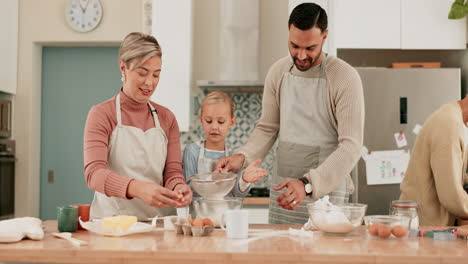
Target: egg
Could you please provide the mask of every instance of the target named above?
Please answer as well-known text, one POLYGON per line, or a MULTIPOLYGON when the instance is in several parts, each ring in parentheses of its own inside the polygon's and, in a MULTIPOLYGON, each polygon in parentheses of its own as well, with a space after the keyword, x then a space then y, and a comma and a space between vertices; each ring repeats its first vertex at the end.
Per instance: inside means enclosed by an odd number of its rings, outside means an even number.
POLYGON ((468 227, 466 226, 462 226, 464 227, 458 227, 457 230, 458 235, 462 237, 468 236, 468 227))
POLYGON ((408 234, 408 230, 404 227, 400 225, 397 225, 392 228, 391 232, 395 237, 400 238, 406 236, 408 234))
POLYGON ((192 226, 201 226, 205 225, 203 223, 203 219, 201 219, 195 218, 197 219, 193 219, 192 224, 192 226))
POLYGON ((203 221, 203 225, 206 226, 212 226, 214 225, 211 219, 207 218, 204 218, 203 221))
POLYGON ((383 225, 380 223, 375 223, 371 224, 368 228, 368 231, 370 235, 374 236, 378 236, 378 231, 379 225, 383 225))
POLYGON ((382 239, 385 239, 389 237, 391 233, 391 228, 387 225, 383 224, 378 227, 378 237, 382 239))

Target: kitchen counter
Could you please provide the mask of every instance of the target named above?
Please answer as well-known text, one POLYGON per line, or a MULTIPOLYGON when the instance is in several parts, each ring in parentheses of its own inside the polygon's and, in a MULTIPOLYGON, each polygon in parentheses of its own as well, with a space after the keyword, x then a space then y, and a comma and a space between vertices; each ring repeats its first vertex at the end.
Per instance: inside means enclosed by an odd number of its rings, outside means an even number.
MULTIPOLYGON (((200 263, 350 263, 465 263, 468 259, 468 241, 459 239, 452 241, 438 241, 427 238, 409 238, 405 240, 390 239, 386 240, 377 240, 367 237, 365 227, 361 227, 351 235, 343 236, 328 236, 315 231, 313 237, 288 236, 286 231, 291 226, 285 225, 250 225, 249 239, 226 239, 224 230, 215 230, 210 236, 200 237, 190 237, 177 234, 173 231, 158 231, 121 237, 104 237, 83 231, 73 232, 73 237, 90 242, 87 246, 75 247, 68 241, 53 237, 51 233, 57 231, 57 221, 46 221, 44 223, 46 235, 43 241, 24 240, 18 243, 8 244, 0 244, 0 262, 76 263, 200 263), (273 231, 284 230, 285 234, 261 238, 268 230, 273 231)), ((297 229, 301 226, 292 226, 297 229)))

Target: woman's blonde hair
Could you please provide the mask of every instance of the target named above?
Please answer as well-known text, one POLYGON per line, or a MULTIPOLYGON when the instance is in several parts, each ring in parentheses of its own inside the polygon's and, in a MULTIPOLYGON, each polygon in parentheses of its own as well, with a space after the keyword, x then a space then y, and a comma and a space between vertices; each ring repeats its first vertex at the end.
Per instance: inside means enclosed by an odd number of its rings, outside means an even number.
POLYGON ((204 106, 210 104, 222 103, 226 103, 229 104, 231 112, 231 117, 234 117, 234 105, 233 101, 229 95, 223 92, 215 91, 210 93, 202 100, 200 112, 200 116, 202 116, 204 106))
POLYGON ((124 39, 120 47, 119 52, 119 60, 123 61, 128 67, 131 67, 131 69, 136 68, 143 64, 148 59, 155 56, 162 57, 162 53, 161 48, 157 40, 153 36, 138 32, 132 32, 127 35, 124 39))

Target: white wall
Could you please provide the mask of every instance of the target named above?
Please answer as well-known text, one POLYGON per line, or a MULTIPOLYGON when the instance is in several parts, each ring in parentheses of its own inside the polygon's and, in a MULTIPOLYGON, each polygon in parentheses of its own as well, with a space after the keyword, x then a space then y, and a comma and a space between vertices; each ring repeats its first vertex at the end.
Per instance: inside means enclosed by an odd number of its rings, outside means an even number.
MULTIPOLYGON (((101 0, 103 8, 103 17, 100 25, 94 31, 87 33, 78 33, 68 28, 64 14, 67 2, 62 0, 21 0, 19 8, 19 32, 17 93, 14 99, 13 114, 13 138, 17 143, 17 151, 15 208, 16 216, 39 216, 40 160, 41 68, 42 46, 60 46, 118 46, 121 40, 131 31, 143 31, 143 0, 101 0)), ((0 67, 8 67, 8 65, 0 65, 0 67)))

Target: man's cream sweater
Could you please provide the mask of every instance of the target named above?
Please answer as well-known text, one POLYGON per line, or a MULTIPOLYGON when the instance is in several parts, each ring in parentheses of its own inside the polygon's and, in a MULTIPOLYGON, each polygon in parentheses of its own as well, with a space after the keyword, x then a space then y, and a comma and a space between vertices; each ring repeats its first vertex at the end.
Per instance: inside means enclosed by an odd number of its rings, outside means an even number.
POLYGON ((449 226, 454 225, 456 217, 468 218, 468 195, 463 189, 463 184, 468 182, 466 171, 466 165, 467 153, 465 145, 465 126, 462 115, 462 110, 458 102, 453 102, 443 106, 431 115, 425 123, 416 140, 404 180, 401 184, 401 200, 413 200, 418 202, 420 225, 449 226))
MULTIPOLYGON (((321 164, 316 169, 312 169, 305 175, 313 185, 313 199, 321 197, 335 190, 346 179, 360 157, 360 150, 363 141, 364 119, 364 100, 361 80, 356 70, 344 61, 335 57, 331 57, 325 60, 326 66, 325 71, 327 79, 327 86, 328 100, 326 104, 333 124, 338 133, 338 139, 339 143, 337 149, 321 164)), ((291 69, 292 75, 308 78, 317 78, 320 73, 320 67, 312 68, 304 72, 299 71, 293 64, 292 57, 288 56, 279 60, 270 68, 265 81, 262 105, 262 115, 246 145, 237 150, 235 154, 245 154, 245 164, 249 164, 256 159, 263 159, 277 139, 280 125, 280 91, 283 74, 291 69)))

